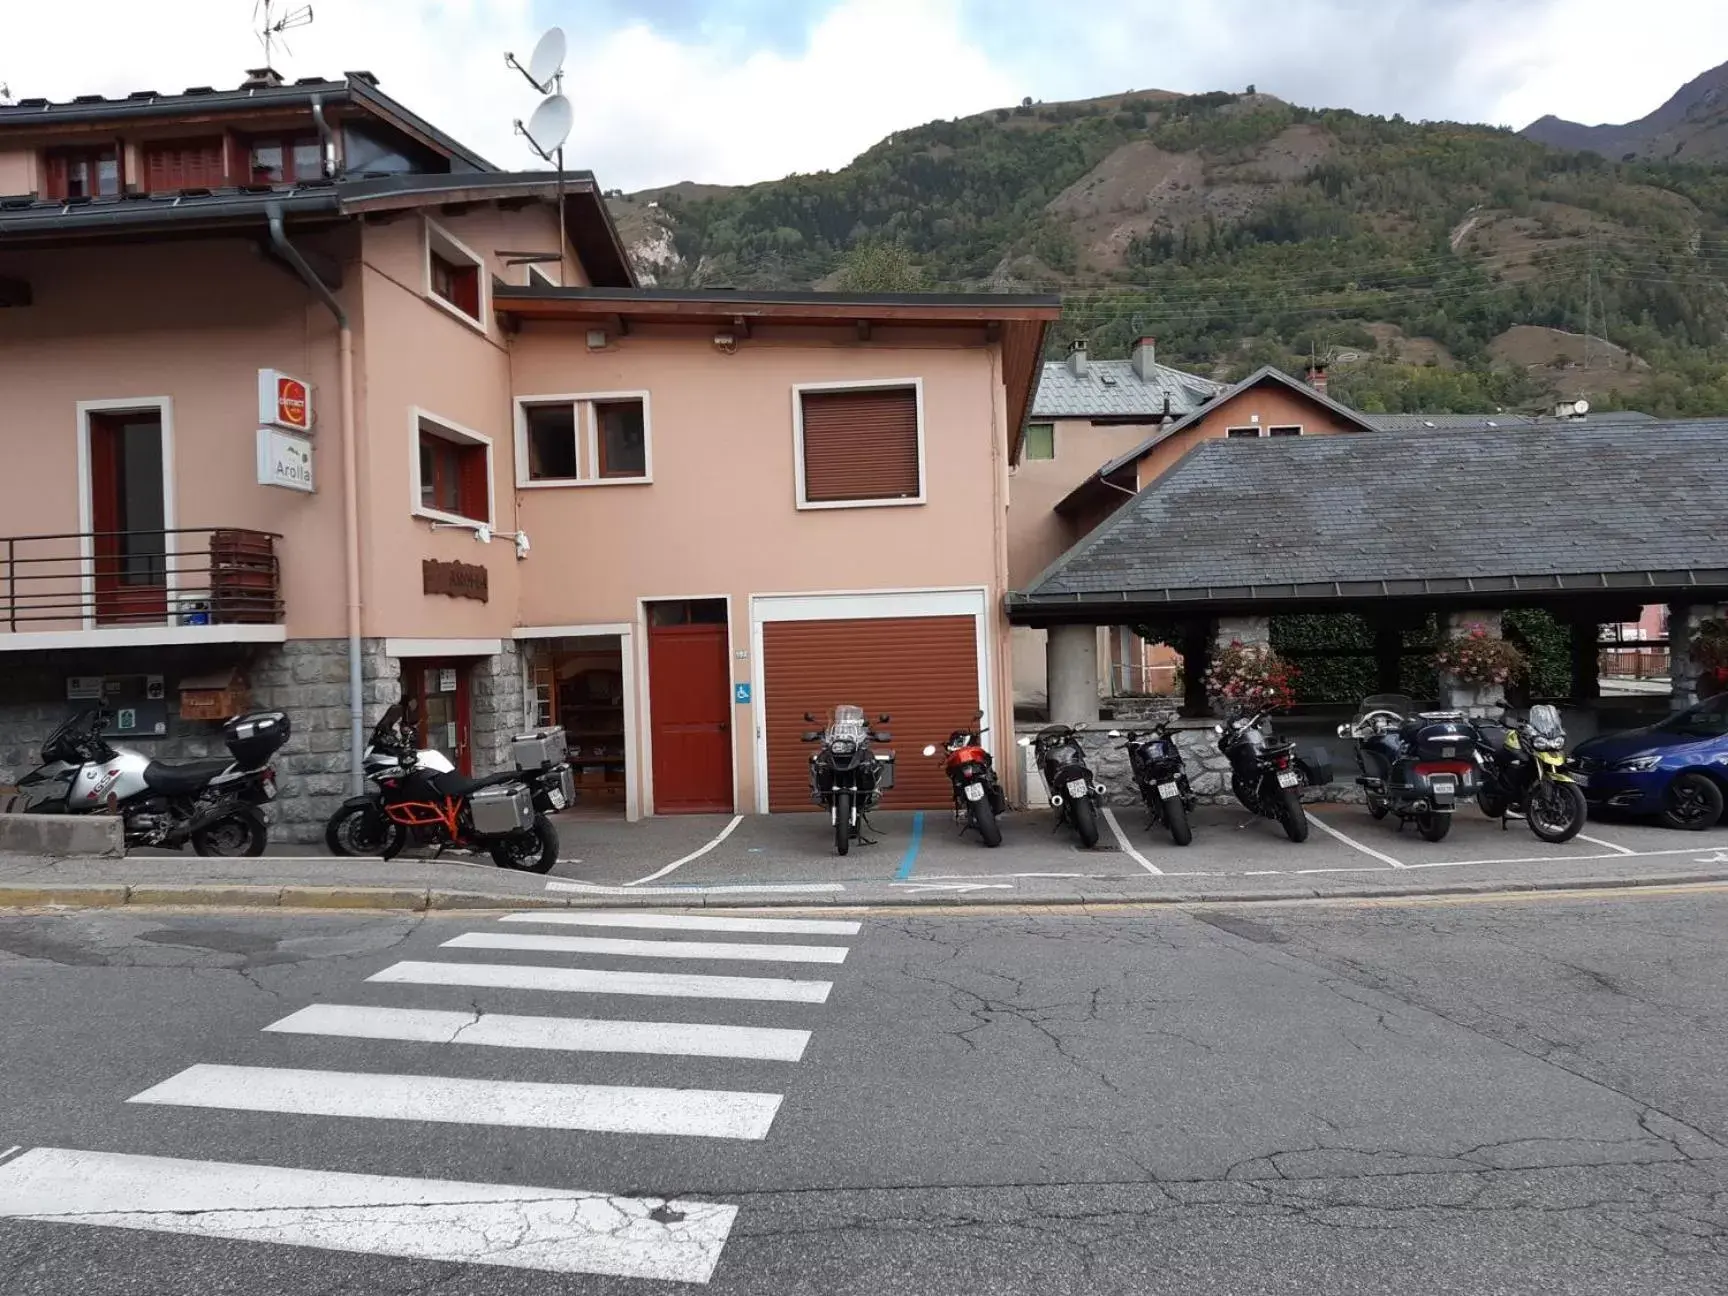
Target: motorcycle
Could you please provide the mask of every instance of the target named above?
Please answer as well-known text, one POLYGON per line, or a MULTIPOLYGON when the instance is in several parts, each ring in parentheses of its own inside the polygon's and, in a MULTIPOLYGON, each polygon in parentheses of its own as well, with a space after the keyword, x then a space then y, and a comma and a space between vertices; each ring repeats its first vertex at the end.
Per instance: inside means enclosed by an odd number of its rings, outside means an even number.
MULTIPOLYGON (((803 742, 821 744, 808 763, 812 801, 828 810, 833 825, 836 854, 846 856, 854 839, 865 845, 875 844, 864 836, 868 813, 879 805, 882 793, 894 787, 894 755, 890 752, 876 753, 871 744, 892 741, 892 735, 884 730, 871 731, 862 708, 850 705, 836 706, 826 729, 803 732, 803 742)), ((804 713, 806 723, 816 723, 814 714, 804 713)), ((877 723, 890 724, 890 717, 883 713, 877 723)))
MULTIPOLYGON (((383 813, 379 792, 375 791, 367 795, 351 798, 336 810, 327 823, 325 834, 326 847, 333 856, 379 855, 385 850, 389 821, 383 813)), ((374 731, 374 740, 364 751, 362 765, 365 779, 375 787, 384 775, 400 775, 403 771, 403 744, 378 745, 374 731)), ((413 759, 420 769, 439 774, 453 774, 456 768, 440 750, 428 748, 413 751, 413 759)), ((409 841, 416 845, 430 845, 430 836, 425 829, 409 828, 409 841)), ((412 742, 405 736, 401 742, 411 748, 412 742)))
POLYGON ((1460 711, 1424 712, 1407 696, 1384 694, 1363 698, 1355 720, 1337 729, 1339 737, 1353 739, 1360 775, 1355 782, 1365 789, 1369 814, 1377 820, 1396 814, 1400 828, 1413 821, 1423 839, 1437 843, 1448 835, 1457 803, 1476 796, 1475 730, 1460 711))
POLYGON ((1218 749, 1230 761, 1232 790, 1238 801, 1253 814, 1280 822, 1291 842, 1304 842, 1310 830, 1299 792, 1304 777, 1291 742, 1270 737, 1262 728, 1265 712, 1250 716, 1237 716, 1213 728, 1218 738, 1218 749))
POLYGON ((1524 817, 1535 837, 1556 844, 1569 841, 1581 831, 1587 819, 1587 801, 1576 777, 1570 770, 1565 751, 1565 733, 1558 709, 1545 703, 1531 707, 1523 722, 1503 700, 1499 725, 1477 722, 1475 756, 1479 772, 1477 803, 1486 816, 1500 820, 1503 828, 1512 817, 1524 817), (1497 741, 1489 727, 1503 730, 1497 741))
POLYGON ((1180 752, 1166 722, 1159 722, 1151 731, 1111 730, 1108 736, 1124 741, 1129 758, 1130 773, 1148 811, 1149 825, 1163 823, 1177 846, 1187 846, 1193 839, 1188 815, 1196 803, 1180 752))
MULTIPOLYGON (((998 817, 1009 808, 990 755, 980 742, 988 728, 970 727, 954 730, 944 744, 944 770, 952 784, 955 819, 966 828, 975 828, 984 844, 993 849, 1002 841, 998 817)), ((923 748, 924 757, 935 757, 939 749, 933 744, 923 748)), ((984 714, 980 710, 973 717, 974 727, 984 714)))
POLYGON ((276 796, 276 775, 266 762, 290 738, 291 724, 285 712, 257 712, 232 718, 222 726, 231 758, 168 764, 127 748, 113 747, 103 737, 110 715, 104 706, 80 712, 57 727, 41 747, 42 765, 19 780, 12 810, 38 814, 88 814, 114 812, 122 816, 125 847, 191 848, 200 856, 260 856, 268 844, 268 826, 261 808, 276 796))
POLYGON ((1031 747, 1052 807, 1057 811, 1056 826, 1071 825, 1086 850, 1095 847, 1099 839, 1098 818, 1107 789, 1094 779, 1081 744, 1078 729, 1065 725, 1055 725, 1020 740, 1020 745, 1031 747))
POLYGON ((379 855, 387 861, 400 853, 416 832, 440 854, 447 849, 488 854, 499 868, 546 873, 558 862, 558 832, 547 816, 572 804, 574 787, 563 730, 555 728, 517 737, 511 742, 516 768, 473 779, 440 767, 446 760, 422 766, 402 704, 394 704, 383 716, 370 739, 370 749, 394 758, 394 766, 380 761, 375 767, 378 793, 351 798, 336 812, 368 810, 383 817, 376 829, 379 855))

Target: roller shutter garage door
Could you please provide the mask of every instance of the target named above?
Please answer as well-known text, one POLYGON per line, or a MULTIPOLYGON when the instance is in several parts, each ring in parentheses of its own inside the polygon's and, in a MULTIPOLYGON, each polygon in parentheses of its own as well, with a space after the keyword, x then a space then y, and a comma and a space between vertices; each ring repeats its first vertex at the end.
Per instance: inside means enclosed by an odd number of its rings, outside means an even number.
POLYGON ((762 630, 769 810, 776 812, 816 809, 809 797, 808 758, 813 747, 800 741, 806 710, 824 720, 836 704, 862 706, 873 725, 879 713, 890 713, 897 774, 895 789, 884 796, 884 809, 942 808, 951 804, 951 792, 938 760, 922 758, 921 749, 968 722, 978 708, 979 686, 975 619, 969 615, 928 617, 764 622, 762 630))

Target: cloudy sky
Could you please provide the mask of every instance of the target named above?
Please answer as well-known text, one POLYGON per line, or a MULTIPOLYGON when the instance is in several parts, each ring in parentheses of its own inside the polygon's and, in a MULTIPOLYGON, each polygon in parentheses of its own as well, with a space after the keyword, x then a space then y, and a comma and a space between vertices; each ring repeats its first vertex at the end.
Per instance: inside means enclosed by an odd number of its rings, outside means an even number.
MULTIPOLYGON (((1588 122, 1632 120, 1654 109, 1684 82, 1728 58, 1728 0, 1242 0, 1106 0, 1084 7, 1043 0, 315 0, 316 18, 275 61, 291 77, 371 69, 386 91, 504 167, 538 164, 509 126, 537 103, 533 90, 503 64, 506 49, 525 55, 544 26, 560 23, 569 35, 566 90, 576 109, 568 162, 593 169, 604 186, 632 189, 687 179, 734 183, 837 167, 894 129, 1017 102, 1025 95, 1048 101, 1147 88, 1194 91, 1256 87, 1302 104, 1521 126, 1546 112, 1588 122)), ((252 0, 0 0, 0 78, 16 97, 232 85, 259 59, 252 0)))

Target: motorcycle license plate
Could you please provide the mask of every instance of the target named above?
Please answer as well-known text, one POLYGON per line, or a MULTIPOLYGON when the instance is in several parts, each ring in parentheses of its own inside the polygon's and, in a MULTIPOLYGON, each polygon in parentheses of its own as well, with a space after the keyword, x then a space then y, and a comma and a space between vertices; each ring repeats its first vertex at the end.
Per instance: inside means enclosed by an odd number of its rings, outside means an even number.
POLYGON ((1076 779, 1068 782, 1066 786, 1067 794, 1073 798, 1077 798, 1087 796, 1089 789, 1087 784, 1084 780, 1076 779))
POLYGON ((1297 773, 1290 770, 1278 771, 1277 782, 1281 788, 1292 788, 1297 786, 1299 781, 1297 773))
POLYGON ((555 788, 548 791, 548 801, 554 810, 562 810, 565 806, 565 799, 561 790, 555 788))
POLYGON ((983 785, 978 783, 964 785, 963 794, 966 800, 975 802, 984 799, 985 789, 983 785))
POLYGON ((1451 777, 1437 776, 1432 781, 1432 790, 1436 796, 1456 796, 1456 780, 1451 777))
POLYGON ((1157 785, 1157 791, 1159 796, 1164 799, 1175 799, 1179 797, 1179 790, 1177 784, 1173 782, 1164 782, 1157 785))

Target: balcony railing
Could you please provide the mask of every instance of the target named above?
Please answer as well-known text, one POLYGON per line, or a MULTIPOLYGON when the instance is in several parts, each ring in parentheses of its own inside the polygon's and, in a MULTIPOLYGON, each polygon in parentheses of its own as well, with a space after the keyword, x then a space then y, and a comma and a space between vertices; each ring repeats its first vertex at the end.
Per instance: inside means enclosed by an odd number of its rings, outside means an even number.
POLYGON ((189 528, 168 530, 96 532, 0 537, 0 613, 6 630, 16 632, 108 627, 279 624, 283 618, 276 534, 236 528, 189 528))

